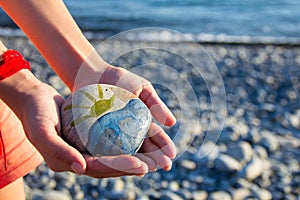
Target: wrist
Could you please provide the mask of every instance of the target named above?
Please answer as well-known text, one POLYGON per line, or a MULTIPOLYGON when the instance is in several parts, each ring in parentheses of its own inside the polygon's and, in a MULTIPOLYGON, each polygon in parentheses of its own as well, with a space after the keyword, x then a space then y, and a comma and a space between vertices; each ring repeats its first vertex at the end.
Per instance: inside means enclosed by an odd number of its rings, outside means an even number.
POLYGON ((31 91, 38 85, 42 83, 37 79, 34 76, 29 70, 25 69, 21 69, 12 75, 8 77, 1 81, 0 82, 0 97, 17 115, 20 118, 22 108, 26 103, 26 96, 27 98, 31 91))
POLYGON ((27 94, 31 90, 33 86, 39 83, 39 82, 33 75, 30 71, 30 66, 29 62, 25 60, 19 52, 15 50, 7 50, 5 46, 1 43, 0 47, 1 55, 0 53, 1 58, 0 65, 0 98, 4 100, 11 108, 17 108, 23 104, 24 99, 22 95, 27 94))
POLYGON ((81 66, 78 70, 75 78, 74 79, 72 91, 74 91, 78 89, 87 85, 101 83, 113 84, 114 83, 119 71, 118 68, 111 65, 102 60, 100 56, 97 55, 92 58, 90 57, 84 61, 81 66))

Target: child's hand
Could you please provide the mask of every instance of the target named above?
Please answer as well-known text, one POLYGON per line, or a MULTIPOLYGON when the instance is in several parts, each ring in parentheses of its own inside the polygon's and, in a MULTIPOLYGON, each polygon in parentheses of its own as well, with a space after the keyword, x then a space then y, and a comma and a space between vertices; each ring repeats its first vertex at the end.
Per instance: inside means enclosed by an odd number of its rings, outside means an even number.
POLYGON ((176 149, 173 143, 166 133, 157 125, 153 123, 150 128, 149 137, 145 139, 140 151, 136 156, 120 155, 122 156, 110 156, 96 157, 80 154, 77 150, 70 146, 59 136, 61 129, 59 108, 62 104, 64 100, 53 88, 45 84, 41 83, 31 88, 29 95, 24 99, 22 120, 25 130, 29 139, 42 155, 50 168, 55 171, 72 171, 79 174, 85 174, 90 176, 99 178, 129 175, 136 175, 141 176, 149 171, 155 171, 158 166, 166 170, 170 169, 172 164, 172 160, 176 155, 176 149))
MULTIPOLYGON (((159 97, 153 87, 151 83, 145 79, 122 68, 110 66, 102 73, 99 83, 103 83, 110 84, 126 89, 135 94, 147 105, 155 119, 159 122, 170 127, 176 123, 176 119, 171 112, 159 97)), ((161 127, 153 123, 150 128, 148 138, 146 138, 139 152, 136 156, 146 163, 148 164, 149 171, 154 171, 157 166, 166 170, 170 170, 172 163, 171 159, 175 158, 176 154, 176 149, 174 144, 167 134, 163 131, 161 127)))

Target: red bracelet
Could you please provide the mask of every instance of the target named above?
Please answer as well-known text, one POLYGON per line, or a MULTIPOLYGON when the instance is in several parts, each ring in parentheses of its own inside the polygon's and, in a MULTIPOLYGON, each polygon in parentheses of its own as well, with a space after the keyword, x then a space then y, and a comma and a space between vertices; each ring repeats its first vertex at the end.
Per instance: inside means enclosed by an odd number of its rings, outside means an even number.
POLYGON ((30 66, 29 62, 24 59, 24 58, 18 51, 14 50, 8 50, 3 54, 2 59, 0 62, 0 80, 2 80, 12 75, 22 69, 26 69, 30 70, 30 66))

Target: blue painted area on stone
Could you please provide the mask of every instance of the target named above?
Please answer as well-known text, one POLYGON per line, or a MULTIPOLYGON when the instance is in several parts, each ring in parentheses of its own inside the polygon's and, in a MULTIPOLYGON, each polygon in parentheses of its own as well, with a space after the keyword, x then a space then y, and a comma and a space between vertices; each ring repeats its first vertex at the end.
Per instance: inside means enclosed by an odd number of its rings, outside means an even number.
POLYGON ((107 155, 130 154, 134 154, 138 149, 146 136, 150 126, 151 122, 151 114, 149 110, 143 102, 139 99, 131 99, 126 105, 125 107, 119 110, 108 113, 99 118, 92 127, 89 134, 89 139, 87 144, 87 148, 89 152, 93 155, 107 155))

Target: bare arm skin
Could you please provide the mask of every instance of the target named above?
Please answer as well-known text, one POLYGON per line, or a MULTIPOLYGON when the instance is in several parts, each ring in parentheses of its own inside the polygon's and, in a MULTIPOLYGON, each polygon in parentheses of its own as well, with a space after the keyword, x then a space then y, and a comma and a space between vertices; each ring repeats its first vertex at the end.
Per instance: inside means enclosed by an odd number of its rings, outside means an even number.
MULTIPOLYGON (((3 9, 26 34, 41 53, 46 60, 63 80, 70 89, 72 89, 77 72, 80 66, 89 54, 93 52, 94 50, 93 46, 89 43, 80 30, 73 19, 65 6, 61 0, 0 0, 0 4, 3 9)), ((98 55, 95 59, 96 68, 92 69, 93 66, 90 67, 91 72, 104 70, 104 68, 109 64, 105 63, 98 55)))
MULTIPOLYGON (((141 155, 133 156, 104 157, 98 158, 87 156, 82 157, 75 149, 67 145, 58 135, 60 128, 58 108, 64 100, 54 89, 38 80, 27 70, 21 70, 12 76, 0 82, 0 98, 4 100, 19 117, 22 122, 27 135, 30 140, 43 156, 49 166, 56 171, 71 171, 85 174, 95 177, 109 177, 133 174, 140 175, 155 170, 157 165, 169 171, 171 165, 171 161, 176 155, 176 148, 168 136, 160 127, 153 125, 150 130, 151 136, 143 143, 141 155), (45 113, 52 114, 49 118, 45 113)), ((79 86, 90 84, 89 80, 94 80, 98 73, 105 71, 101 83, 120 84, 141 98, 151 110, 154 117, 163 124, 170 126, 176 124, 176 119, 158 96, 151 84, 146 80, 122 68, 112 66, 107 63, 95 52, 93 47, 82 33, 61 0, 0 0, 0 5, 3 9, 25 33, 41 53, 46 60, 72 91, 79 85, 74 86, 77 72, 86 58, 92 54, 91 62, 85 65, 84 70, 86 74, 79 86)), ((3 44, 1 53, 6 49, 3 44)))

